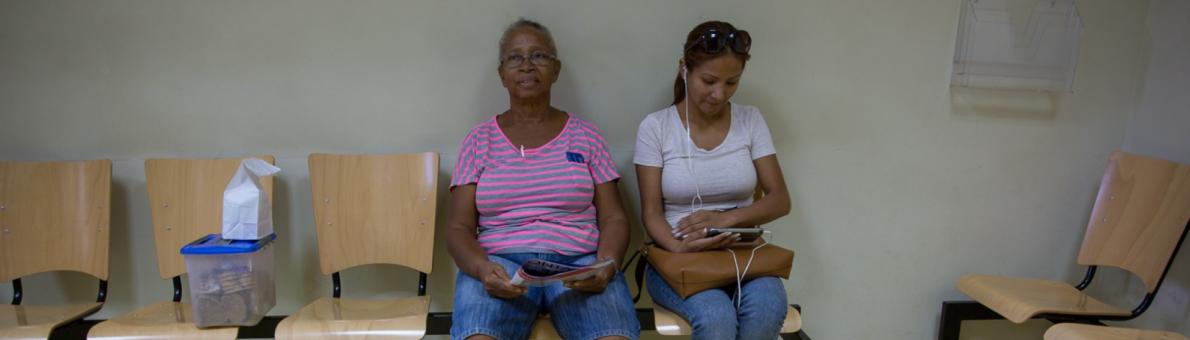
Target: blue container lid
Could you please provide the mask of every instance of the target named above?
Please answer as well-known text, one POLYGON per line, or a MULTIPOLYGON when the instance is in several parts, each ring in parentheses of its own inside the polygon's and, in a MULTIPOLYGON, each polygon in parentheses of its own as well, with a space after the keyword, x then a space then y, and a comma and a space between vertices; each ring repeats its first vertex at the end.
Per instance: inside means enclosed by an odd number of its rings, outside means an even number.
POLYGON ((273 241, 276 237, 275 233, 258 240, 227 240, 222 238, 220 234, 211 234, 198 239, 186 245, 181 248, 181 253, 188 255, 212 255, 231 254, 250 253, 255 252, 273 241))

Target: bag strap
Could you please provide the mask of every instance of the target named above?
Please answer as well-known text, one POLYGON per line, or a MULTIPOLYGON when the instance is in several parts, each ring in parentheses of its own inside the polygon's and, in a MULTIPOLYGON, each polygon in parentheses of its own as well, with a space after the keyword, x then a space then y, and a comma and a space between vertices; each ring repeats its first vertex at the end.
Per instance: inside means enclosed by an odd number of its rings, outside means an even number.
POLYGON ((636 284, 637 291, 633 297, 634 304, 639 301, 642 294, 643 288, 645 266, 647 262, 647 251, 641 251, 654 244, 652 242, 646 242, 632 254, 626 262, 620 272, 627 272, 628 268, 632 265, 633 261, 636 261, 636 265, 634 268, 634 280, 636 284))

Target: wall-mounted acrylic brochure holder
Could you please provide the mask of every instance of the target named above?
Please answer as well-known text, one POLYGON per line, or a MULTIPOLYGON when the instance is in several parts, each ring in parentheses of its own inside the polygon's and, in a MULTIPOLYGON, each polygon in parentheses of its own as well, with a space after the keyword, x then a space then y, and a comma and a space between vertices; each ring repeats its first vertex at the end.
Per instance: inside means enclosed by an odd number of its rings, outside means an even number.
POLYGON ((1071 92, 1082 31, 1081 19, 1074 0, 963 0, 958 30, 951 82, 951 86, 1064 92, 1071 92))

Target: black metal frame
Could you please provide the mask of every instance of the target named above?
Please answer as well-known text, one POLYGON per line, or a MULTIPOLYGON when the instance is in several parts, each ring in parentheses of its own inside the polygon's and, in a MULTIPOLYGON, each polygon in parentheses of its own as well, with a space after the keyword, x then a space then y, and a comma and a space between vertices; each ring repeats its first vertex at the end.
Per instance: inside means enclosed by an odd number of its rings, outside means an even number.
POLYGON ((181 279, 180 275, 172 278, 173 291, 172 302, 181 302, 182 298, 183 291, 181 279))
MULTIPOLYGON (((452 324, 452 312, 434 312, 429 314, 427 321, 427 331, 426 335, 448 335, 452 324)), ((640 321, 640 331, 655 331, 655 321, 653 308, 636 308, 637 319, 640 321)), ((787 340, 812 340, 802 329, 797 332, 780 334, 781 338, 787 340)), ((796 304, 791 304, 796 310, 801 311, 801 306, 796 304)))
MULTIPOLYGON (((341 298, 341 293, 342 289, 341 282, 341 278, 339 272, 333 272, 332 275, 332 294, 333 298, 341 298)), ((426 273, 419 272, 418 292, 418 296, 425 296, 427 287, 427 277, 428 277, 426 273)))
MULTIPOLYGON (((48 339, 53 340, 64 340, 85 339, 89 330, 99 323, 107 320, 100 319, 79 319, 53 329, 48 339)), ((257 325, 239 327, 237 331, 237 339, 262 338, 274 338, 275 328, 285 316, 265 316, 257 325)))
POLYGON ((20 278, 12 279, 13 295, 11 305, 18 305, 22 302, 23 296, 23 289, 20 278))
POLYGON ((418 295, 419 296, 424 296, 426 295, 427 285, 427 275, 428 274, 419 272, 418 295))
MULTIPOLYGON (((286 316, 266 316, 257 326, 240 327, 237 338, 272 338, 277 324, 286 316)), ((452 324, 453 312, 432 312, 427 315, 426 335, 449 335, 452 324)), ((655 330, 655 321, 652 309, 644 308, 637 308, 636 313, 641 325, 641 331, 655 330)), ((342 287, 340 273, 335 271, 332 275, 332 294, 334 298, 341 298, 342 287)), ((781 334, 782 339, 793 340, 810 340, 809 336, 801 329, 797 333, 781 334)), ((427 274, 419 271, 418 296, 426 296, 427 274)), ((791 304, 796 310, 801 311, 801 305, 791 304)))
POLYGON ((333 298, 341 298, 341 281, 339 272, 334 272, 332 275, 332 294, 333 298))
MULTIPOLYGON (((23 286, 20 278, 12 279, 13 295, 11 305, 20 305, 23 300, 23 286)), ((99 280, 96 302, 102 303, 106 301, 108 285, 107 280, 99 280)))
MULTIPOLYGON (((277 325, 287 316, 283 315, 265 316, 257 325, 238 327, 237 338, 273 338, 277 325)), ((98 319, 79 319, 56 328, 51 333, 50 339, 85 339, 88 332, 94 325, 106 320, 98 319)), ((453 312, 431 312, 427 318, 427 335, 448 335, 452 324, 453 312)), ((636 312, 642 331, 650 331, 655 330, 655 322, 653 310, 648 308, 638 308, 636 312)), ((182 285, 180 276, 176 276, 171 279, 174 287, 173 302, 181 302, 182 285)), ((803 329, 790 334, 781 334, 782 339, 791 340, 811 340, 803 329)), ((337 271, 332 276, 334 298, 340 298, 341 288, 341 280, 337 271)), ((418 295, 423 297, 426 293, 427 274, 419 272, 418 295)), ((14 304, 19 304, 21 293, 20 282, 18 278, 14 282, 14 304)), ((107 281, 101 281, 99 302, 103 302, 106 292, 107 281)), ((793 303, 794 308, 800 312, 802 307, 793 303)))
MULTIPOLYGON (((106 320, 100 319, 79 319, 55 328, 48 339, 85 339, 89 330, 97 324, 106 320)), ((238 327, 237 338, 274 338, 276 326, 287 316, 283 315, 271 315, 263 318, 257 325, 238 327)), ((426 327, 427 335, 448 335, 452 324, 453 312, 432 312, 428 314, 426 327)), ((655 331, 655 321, 653 309, 647 308, 637 308, 636 313, 642 331, 655 331)), ((173 289, 173 302, 180 302, 182 298, 182 282, 180 276, 176 276, 172 278, 173 289)), ((333 297, 340 298, 342 290, 341 279, 339 272, 332 273, 333 297)), ((804 330, 800 330, 794 333, 780 334, 781 338, 787 340, 811 340, 804 330)), ((419 271, 418 296, 425 296, 426 292, 428 275, 419 271)), ((14 305, 19 304, 23 294, 19 277, 13 281, 14 293, 14 305)), ((106 298, 107 282, 101 280, 98 302, 103 302, 106 298)), ((800 313, 802 309, 800 305, 790 304, 800 313)))
MULTIPOLYGON (((1190 221, 1188 221, 1154 289, 1145 295, 1142 301, 1126 316, 1094 315, 1071 315, 1051 313, 1040 314, 1033 317, 1035 319, 1045 319, 1054 323, 1070 322, 1102 325, 1102 320, 1113 321, 1123 321, 1135 318, 1144 313, 1150 306, 1168 274, 1181 248, 1190 229, 1190 221)), ((942 305, 937 340, 958 340, 962 321, 969 320, 989 320, 1004 319, 1004 317, 986 307, 978 302, 970 300, 966 301, 944 301, 942 305)), ((1083 279, 1075 288, 1081 291, 1088 287, 1093 280, 1097 271, 1097 265, 1089 266, 1083 279)))
MULTIPOLYGON (((273 338, 277 325, 287 316, 281 315, 265 316, 258 325, 238 327, 237 338, 241 339, 260 338, 273 338)), ((87 333, 93 326, 105 320, 86 320, 80 319, 54 329, 49 339, 53 340, 62 339, 85 339, 87 333)), ((448 335, 452 324, 452 312, 433 312, 428 314, 427 323, 427 335, 448 335)), ((653 310, 648 308, 639 308, 635 311, 640 322, 642 331, 655 331, 655 322, 653 310)), ((812 340, 803 330, 789 334, 780 334, 781 338, 785 340, 812 340)), ((800 305, 792 305, 797 310, 801 310, 800 305)))
MULTIPOLYGON (((86 339, 86 334, 90 328, 104 320, 86 320, 80 317, 79 319, 56 328, 52 329, 49 339, 86 339)), ((10 305, 21 305, 24 295, 22 282, 20 278, 16 278, 11 281, 13 289, 13 298, 10 305)), ((106 280, 99 280, 96 302, 100 303, 104 303, 107 297, 108 283, 106 280)), ((23 318, 23 313, 18 315, 23 318)))
POLYGON ((99 286, 97 295, 96 302, 102 303, 106 302, 108 286, 108 282, 105 280, 99 280, 99 286))

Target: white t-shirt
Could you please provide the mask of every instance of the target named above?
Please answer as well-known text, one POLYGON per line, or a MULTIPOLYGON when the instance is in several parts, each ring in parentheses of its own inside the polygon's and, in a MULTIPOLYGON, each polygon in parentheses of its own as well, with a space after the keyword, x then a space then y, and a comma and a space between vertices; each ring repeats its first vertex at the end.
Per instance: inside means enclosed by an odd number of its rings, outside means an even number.
POLYGON ((701 149, 689 139, 676 106, 671 106, 648 115, 640 124, 634 155, 634 164, 662 168, 662 193, 666 218, 671 226, 676 226, 679 221, 692 212, 692 201, 697 191, 703 200, 700 208, 695 201, 694 209, 711 210, 727 209, 750 206, 757 184, 757 174, 753 161, 775 153, 771 135, 764 119, 756 107, 731 103, 731 125, 726 137, 721 144, 710 150, 701 149))

